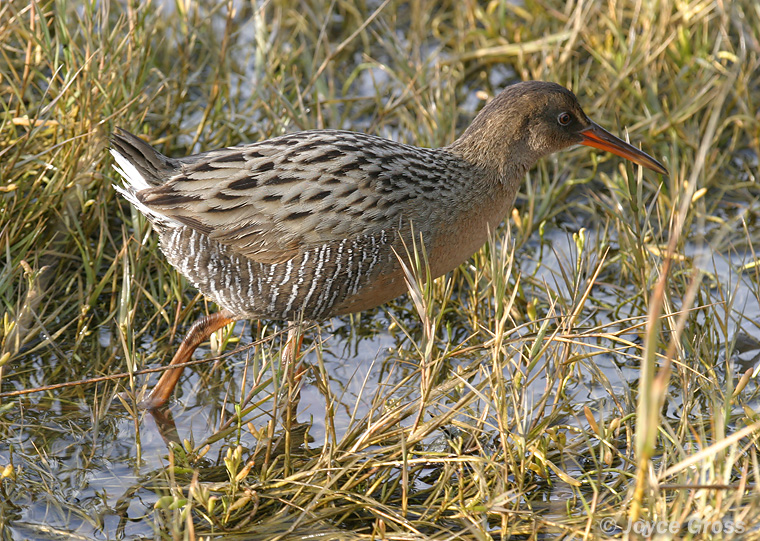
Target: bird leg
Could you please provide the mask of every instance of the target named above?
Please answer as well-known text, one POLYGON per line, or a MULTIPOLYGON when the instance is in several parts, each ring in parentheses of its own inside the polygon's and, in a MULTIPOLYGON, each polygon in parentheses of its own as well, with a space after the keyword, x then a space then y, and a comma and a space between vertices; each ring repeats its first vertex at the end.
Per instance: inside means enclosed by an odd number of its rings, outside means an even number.
POLYGON ((286 343, 282 351, 281 356, 284 367, 288 392, 287 407, 286 415, 290 415, 296 411, 300 396, 300 385, 301 379, 305 370, 299 370, 297 363, 303 342, 302 325, 291 321, 286 340, 286 343))
POLYGON ((290 327, 287 334, 286 343, 281 353, 282 362, 284 366, 287 397, 285 407, 282 413, 283 426, 285 430, 285 448, 286 456, 285 463, 289 464, 289 454, 292 447, 292 433, 297 414, 298 405, 300 401, 300 385, 302 376, 305 370, 295 372, 298 368, 297 363, 303 340, 302 323, 289 321, 290 327))
POLYGON ((285 365, 290 367, 294 366, 296 360, 300 351, 303 340, 302 329, 300 323, 288 322, 290 326, 287 334, 286 343, 281 355, 285 365))
MULTIPOLYGON (((199 345, 207 339, 214 332, 237 319, 227 310, 222 311, 203 317, 195 322, 181 343, 169 366, 186 363, 191 359, 192 355, 199 345)), ((184 369, 184 365, 164 372, 149 396, 139 404, 139 408, 153 410, 161 407, 166 404, 178 381, 184 369)))

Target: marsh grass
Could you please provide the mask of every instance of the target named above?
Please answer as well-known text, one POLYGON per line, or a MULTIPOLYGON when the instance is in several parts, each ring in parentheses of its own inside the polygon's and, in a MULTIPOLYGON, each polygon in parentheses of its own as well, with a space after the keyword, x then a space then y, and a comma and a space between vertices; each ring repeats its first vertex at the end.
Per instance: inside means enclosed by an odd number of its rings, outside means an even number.
POLYGON ((760 358, 760 302, 758 157, 760 153, 760 12, 754 2, 409 2, 152 3, 43 1, 11 1, 0 3, 0 392, 0 530, 3 539, 228 537, 251 539, 579 539, 653 537, 646 527, 675 525, 677 539, 758 539, 758 388, 754 372, 760 358), (425 282, 424 246, 407 247, 409 295, 381 309, 304 329, 305 344, 295 370, 282 365, 283 327, 267 322, 241 322, 215 335, 183 382, 169 419, 138 414, 134 403, 152 382, 139 371, 167 363, 180 336, 197 317, 214 309, 165 262, 145 220, 115 194, 107 138, 116 125, 143 135, 168 155, 181 155, 304 129, 327 127, 360 130, 423 146, 447 145, 467 124, 485 99, 519 78, 554 80, 574 88, 589 115, 613 131, 620 131, 667 164, 671 174, 665 179, 584 147, 546 159, 526 177, 515 210, 484 248, 449 276, 425 282), (12 396, 7 393, 101 377, 106 379, 12 396))

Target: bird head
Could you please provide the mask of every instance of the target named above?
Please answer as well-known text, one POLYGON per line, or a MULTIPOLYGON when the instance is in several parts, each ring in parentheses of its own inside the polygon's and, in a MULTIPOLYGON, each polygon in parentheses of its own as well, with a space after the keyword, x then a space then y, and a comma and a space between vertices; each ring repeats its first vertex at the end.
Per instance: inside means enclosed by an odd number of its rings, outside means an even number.
POLYGON ((487 168, 497 168, 499 177, 513 178, 520 177, 542 157, 577 144, 585 145, 608 151, 666 176, 668 172, 660 162, 605 130, 588 118, 572 92, 557 84, 537 81, 530 81, 509 86, 482 109, 470 126, 450 148, 467 159, 487 168))

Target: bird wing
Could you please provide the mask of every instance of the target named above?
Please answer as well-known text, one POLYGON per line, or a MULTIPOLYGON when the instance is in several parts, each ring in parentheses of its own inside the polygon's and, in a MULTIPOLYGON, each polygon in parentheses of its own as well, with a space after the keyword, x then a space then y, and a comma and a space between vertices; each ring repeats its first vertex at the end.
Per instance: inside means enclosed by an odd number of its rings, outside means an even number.
POLYGON ((142 204, 165 217, 193 228, 257 261, 271 264, 289 260, 301 250, 358 235, 375 234, 388 227, 397 228, 409 201, 415 197, 414 188, 410 189, 409 159, 424 167, 426 149, 418 149, 360 133, 324 130, 297 133, 254 144, 223 149, 179 159, 180 166, 163 185, 138 191, 136 196, 142 204))

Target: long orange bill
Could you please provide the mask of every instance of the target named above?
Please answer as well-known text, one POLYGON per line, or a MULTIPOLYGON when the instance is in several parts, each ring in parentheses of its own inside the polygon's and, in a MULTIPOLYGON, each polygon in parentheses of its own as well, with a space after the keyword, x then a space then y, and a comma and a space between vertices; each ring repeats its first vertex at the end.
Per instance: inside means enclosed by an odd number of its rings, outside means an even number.
POLYGON ((593 147, 616 154, 637 164, 667 176, 668 172, 662 164, 647 154, 620 139, 598 125, 592 122, 590 127, 580 132, 584 139, 581 144, 593 147))

